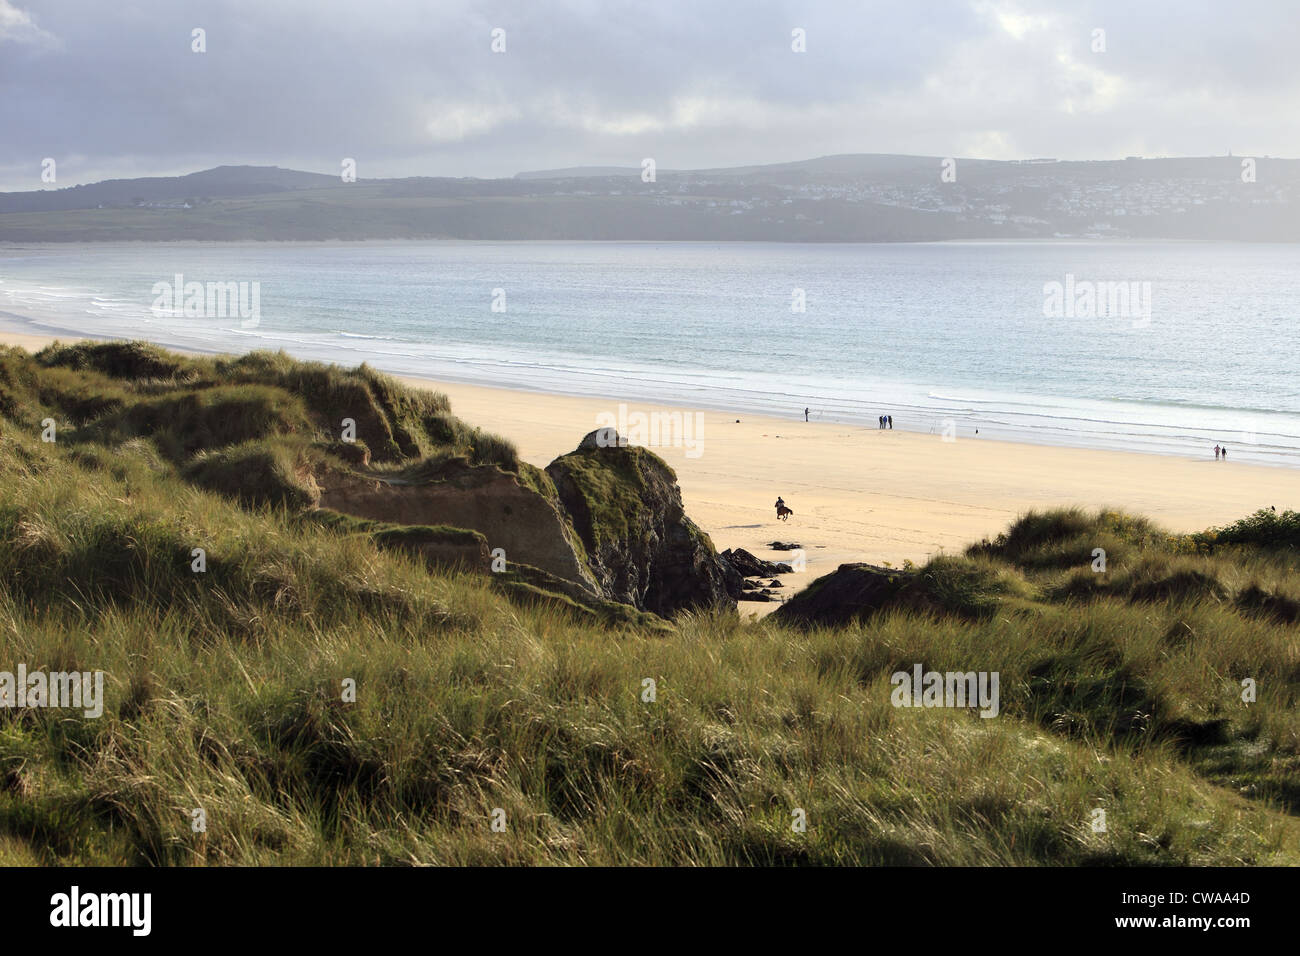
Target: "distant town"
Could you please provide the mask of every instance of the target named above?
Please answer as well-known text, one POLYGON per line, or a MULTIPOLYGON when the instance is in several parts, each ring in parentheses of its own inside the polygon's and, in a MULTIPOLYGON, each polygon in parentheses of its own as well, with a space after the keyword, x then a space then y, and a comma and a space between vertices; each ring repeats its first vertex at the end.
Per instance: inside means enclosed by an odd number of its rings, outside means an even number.
MULTIPOLYGON (((891 207, 915 212, 945 214, 952 222, 1006 230, 1006 234, 1095 239, 1149 237, 1153 223, 1215 210, 1265 206, 1289 209, 1300 197, 1300 180, 1258 181, 1258 162, 1229 158, 1205 161, 1206 168, 1190 173, 1184 160, 1174 169, 1161 169, 1161 162, 1144 162, 1142 157, 1126 157, 1122 176, 1106 177, 1103 172, 1117 164, 1064 163, 1051 158, 992 164, 976 161, 970 178, 961 176, 962 160, 934 160, 930 181, 916 181, 916 169, 909 170, 904 182, 888 181, 876 173, 855 177, 844 172, 817 182, 772 182, 747 192, 728 171, 673 173, 657 177, 656 181, 623 188, 602 180, 603 188, 594 188, 593 180, 561 178, 551 195, 583 197, 653 196, 655 204, 678 207, 696 206, 767 223, 826 223, 809 202, 891 207), (944 169, 950 170, 951 181, 942 180, 944 169)), ((1297 171, 1289 162, 1285 168, 1291 174, 1297 171)))

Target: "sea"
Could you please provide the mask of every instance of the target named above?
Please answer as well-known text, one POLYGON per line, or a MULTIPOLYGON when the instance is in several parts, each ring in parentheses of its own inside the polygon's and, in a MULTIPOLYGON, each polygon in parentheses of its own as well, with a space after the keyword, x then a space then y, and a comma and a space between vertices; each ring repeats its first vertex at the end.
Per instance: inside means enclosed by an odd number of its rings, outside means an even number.
POLYGON ((0 330, 34 334, 139 339, 202 353, 282 348, 294 356, 461 383, 754 414, 876 428, 881 415, 892 415, 896 430, 1211 458, 1214 444, 1227 446, 1232 460, 1300 468, 1300 245, 1185 242, 1056 241, 907 243, 494 242, 412 241, 308 243, 136 243, 0 245, 0 330), (190 296, 193 285, 242 283, 244 314, 216 299, 190 296))

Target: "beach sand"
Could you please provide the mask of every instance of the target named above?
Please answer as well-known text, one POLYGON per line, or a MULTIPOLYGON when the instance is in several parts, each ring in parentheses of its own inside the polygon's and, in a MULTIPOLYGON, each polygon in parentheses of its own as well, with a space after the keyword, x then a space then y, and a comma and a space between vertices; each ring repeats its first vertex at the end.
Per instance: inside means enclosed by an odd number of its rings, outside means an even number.
MULTIPOLYGON (((806 572, 785 578, 788 594, 844 562, 922 562, 938 552, 958 553, 973 541, 995 535, 1026 510, 1072 505, 1117 507, 1147 516, 1172 531, 1187 532, 1233 521, 1262 507, 1300 508, 1300 471, 1214 460, 1211 442, 1196 456, 1183 457, 997 442, 960 432, 952 442, 934 434, 877 428, 703 410, 696 456, 683 447, 653 447, 677 471, 687 514, 710 534, 718 549, 745 548, 761 558, 782 562, 791 556, 767 547, 774 540, 798 543, 806 554, 806 572), (776 521, 773 504, 779 495, 795 513, 787 522, 776 521)), ((597 426, 599 414, 618 416, 620 400, 550 395, 402 377, 412 385, 435 388, 451 397, 453 412, 470 423, 512 439, 527 462, 540 466, 575 448, 582 437, 597 426)), ((4 332, 0 342, 36 350, 51 339, 4 332)), ((627 412, 680 411, 693 416, 697 410, 629 403, 627 412)), ((765 613, 775 606, 745 602, 743 613, 765 613)))
MULTIPOLYGON (((938 552, 959 553, 968 544, 1001 532, 1023 511, 1060 506, 1117 507, 1147 516, 1172 531, 1189 532, 1229 522, 1263 507, 1300 508, 1300 472, 1290 469, 1215 461, 1210 443, 1202 456, 1192 458, 991 441, 963 434, 947 442, 940 435, 858 426, 705 411, 698 457, 689 457, 681 446, 653 448, 677 471, 688 515, 710 534, 719 550, 740 547, 771 561, 790 559, 766 546, 774 540, 801 544, 807 556, 807 572, 785 578, 792 591, 845 562, 922 562, 938 552), (774 502, 779 494, 795 513, 786 523, 775 520, 774 502)), ((556 396, 444 383, 433 386, 450 396, 454 412, 471 423, 513 439, 524 459, 539 466, 574 448, 584 434, 596 427, 598 414, 618 415, 618 401, 556 396)), ((767 605, 744 603, 743 612, 770 610, 767 605)), ((629 412, 649 412, 654 407, 630 403, 629 412)))
MULTIPOLYGON (((55 341, 57 337, 18 333, 4 330, 0 332, 0 345, 14 347, 19 347, 32 352, 37 351, 55 341)), ((83 338, 71 336, 58 336, 57 340, 65 344, 72 344, 84 340, 83 338)))

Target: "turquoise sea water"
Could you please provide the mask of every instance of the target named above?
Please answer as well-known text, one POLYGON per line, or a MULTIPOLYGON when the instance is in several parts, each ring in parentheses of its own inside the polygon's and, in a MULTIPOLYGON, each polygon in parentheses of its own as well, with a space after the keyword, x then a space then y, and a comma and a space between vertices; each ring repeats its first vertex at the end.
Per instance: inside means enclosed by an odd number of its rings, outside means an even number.
POLYGON ((866 423, 892 413, 897 428, 1038 442, 1152 451, 1208 457, 1215 442, 1229 446, 1233 459, 1300 466, 1300 246, 1199 243, 956 243, 922 244, 504 243, 412 241, 344 244, 212 243, 0 247, 0 324, 12 331, 150 339, 166 345, 213 352, 282 347, 295 355, 453 381, 799 417, 808 406, 815 420, 866 423), (232 317, 159 314, 154 286, 180 273, 186 281, 258 283, 260 313, 255 324, 232 317), (1045 315, 1045 285, 1068 282, 1076 290, 1087 283, 1138 283, 1126 315, 1045 315), (806 311, 793 312, 801 289, 806 311))

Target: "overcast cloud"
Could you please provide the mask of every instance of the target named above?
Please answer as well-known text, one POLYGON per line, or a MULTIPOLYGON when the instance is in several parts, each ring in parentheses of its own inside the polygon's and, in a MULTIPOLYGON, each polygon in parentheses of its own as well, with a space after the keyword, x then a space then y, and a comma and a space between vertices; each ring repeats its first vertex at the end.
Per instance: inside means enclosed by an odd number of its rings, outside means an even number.
POLYGON ((42 158, 56 158, 59 186, 116 177, 177 174, 221 164, 269 164, 334 173, 343 157, 356 157, 359 176, 504 176, 523 170, 578 165, 637 165, 651 155, 662 170, 779 162, 836 153, 881 152, 1004 159, 1045 156, 1079 159, 1148 155, 1300 155, 1300 72, 1293 69, 1300 17, 1296 0, 1209 2, 946 0, 883 3, 756 0, 436 2, 362 0, 0 0, 0 189, 39 189, 42 158), (193 28, 205 29, 207 53, 190 52, 193 28), (806 30, 807 53, 791 52, 791 30, 806 30), (492 29, 505 29, 506 52, 492 53, 492 29), (1092 52, 1093 29, 1105 30, 1105 52, 1092 52))

